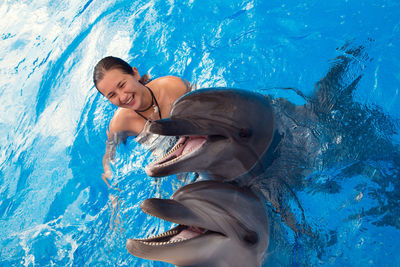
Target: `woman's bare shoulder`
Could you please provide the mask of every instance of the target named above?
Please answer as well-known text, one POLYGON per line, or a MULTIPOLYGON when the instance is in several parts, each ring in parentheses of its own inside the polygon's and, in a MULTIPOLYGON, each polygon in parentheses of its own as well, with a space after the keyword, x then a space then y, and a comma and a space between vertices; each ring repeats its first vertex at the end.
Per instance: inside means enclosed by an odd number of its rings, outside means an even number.
POLYGON ((163 76, 152 81, 151 84, 163 90, 166 90, 172 93, 176 94, 180 96, 188 92, 188 88, 186 83, 180 78, 176 76, 163 76))
POLYGON ((182 79, 181 78, 176 76, 168 75, 169 76, 165 76, 157 78, 151 81, 151 83, 163 83, 167 84, 172 83, 184 83, 182 79))

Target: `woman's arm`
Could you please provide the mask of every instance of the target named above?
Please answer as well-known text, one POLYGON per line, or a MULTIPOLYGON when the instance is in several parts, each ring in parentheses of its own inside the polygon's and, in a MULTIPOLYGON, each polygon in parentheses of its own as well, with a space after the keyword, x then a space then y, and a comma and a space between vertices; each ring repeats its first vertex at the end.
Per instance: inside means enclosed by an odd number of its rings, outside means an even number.
POLYGON ((110 165, 110 161, 114 160, 116 147, 122 142, 125 143, 128 137, 137 135, 137 126, 138 122, 134 117, 130 116, 131 111, 126 109, 122 110, 118 109, 110 123, 109 129, 107 132, 107 138, 105 152, 102 161, 104 174, 103 172, 102 176, 103 180, 105 181, 108 186, 110 186, 109 181, 112 177, 112 173, 110 165))

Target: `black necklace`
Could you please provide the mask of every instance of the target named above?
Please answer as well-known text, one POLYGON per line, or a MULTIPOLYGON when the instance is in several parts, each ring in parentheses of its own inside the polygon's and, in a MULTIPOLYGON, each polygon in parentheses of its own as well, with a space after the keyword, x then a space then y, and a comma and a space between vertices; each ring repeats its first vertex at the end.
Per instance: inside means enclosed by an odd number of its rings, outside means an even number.
POLYGON ((147 88, 151 95, 152 100, 150 105, 146 108, 142 110, 135 110, 136 113, 140 116, 147 121, 153 122, 148 118, 146 117, 142 114, 139 112, 144 112, 148 110, 152 107, 154 107, 155 111, 157 110, 159 115, 160 120, 161 118, 161 111, 156 98, 155 97, 152 91, 149 87, 145 86, 147 88))

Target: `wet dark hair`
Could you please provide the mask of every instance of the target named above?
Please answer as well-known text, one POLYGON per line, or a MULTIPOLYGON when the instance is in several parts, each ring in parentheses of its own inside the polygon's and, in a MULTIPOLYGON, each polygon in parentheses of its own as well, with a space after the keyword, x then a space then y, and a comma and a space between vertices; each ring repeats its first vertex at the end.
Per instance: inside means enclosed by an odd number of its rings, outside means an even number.
MULTIPOLYGON (((106 71, 117 69, 121 70, 123 73, 128 74, 133 76, 135 74, 134 73, 131 66, 125 61, 120 58, 115 57, 111 56, 109 56, 100 60, 96 65, 93 72, 93 81, 97 89, 97 83, 103 79, 106 71)), ((145 84, 149 82, 150 78, 149 74, 146 74, 140 77, 139 81, 140 83, 145 84)))

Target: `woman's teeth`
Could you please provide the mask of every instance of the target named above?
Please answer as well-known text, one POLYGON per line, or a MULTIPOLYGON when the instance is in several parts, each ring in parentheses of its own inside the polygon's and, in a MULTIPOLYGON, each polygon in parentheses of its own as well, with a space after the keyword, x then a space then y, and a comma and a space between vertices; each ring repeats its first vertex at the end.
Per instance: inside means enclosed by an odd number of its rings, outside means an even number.
POLYGON ((133 100, 133 97, 132 97, 125 103, 128 104, 133 100))

